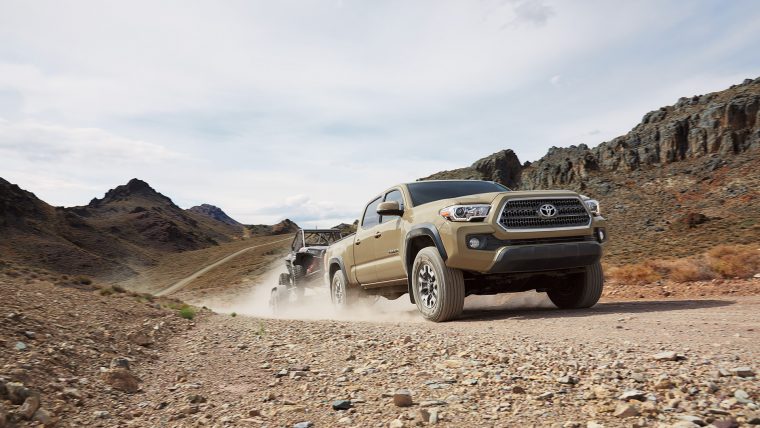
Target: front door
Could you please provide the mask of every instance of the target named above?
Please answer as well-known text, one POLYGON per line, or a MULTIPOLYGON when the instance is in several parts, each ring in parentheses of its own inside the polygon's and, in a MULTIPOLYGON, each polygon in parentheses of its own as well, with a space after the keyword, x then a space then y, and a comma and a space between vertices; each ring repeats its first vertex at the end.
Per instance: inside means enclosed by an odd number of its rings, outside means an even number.
POLYGON ((377 207, 382 200, 382 197, 378 197, 367 205, 362 220, 359 225, 354 240, 354 260, 355 272, 357 279, 360 284, 366 284, 376 281, 375 252, 377 238, 375 237, 379 223, 379 216, 377 213, 377 207))
MULTIPOLYGON (((395 216, 381 216, 379 225, 375 227, 376 231, 375 236, 376 279, 377 282, 387 282, 391 283, 397 280, 400 282, 407 282, 400 250, 403 243, 402 230, 401 226, 402 218, 394 215, 395 216)), ((402 209, 405 206, 402 194, 399 190, 395 189, 386 193, 384 197, 384 201, 397 201, 402 209)))

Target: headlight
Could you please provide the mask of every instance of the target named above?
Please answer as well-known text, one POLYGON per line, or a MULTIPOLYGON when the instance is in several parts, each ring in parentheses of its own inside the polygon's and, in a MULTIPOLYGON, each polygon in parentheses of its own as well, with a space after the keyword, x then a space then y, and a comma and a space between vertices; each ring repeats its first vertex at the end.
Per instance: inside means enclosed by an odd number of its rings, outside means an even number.
POLYGON ((597 216, 601 215, 601 212, 600 205, 599 201, 586 197, 588 196, 581 195, 581 197, 584 203, 587 207, 590 212, 594 215, 597 216))
POLYGON ((488 214, 490 210, 490 205, 484 204, 477 204, 475 205, 455 205, 444 208, 440 211, 440 215, 449 220, 454 221, 475 221, 484 219, 488 214))

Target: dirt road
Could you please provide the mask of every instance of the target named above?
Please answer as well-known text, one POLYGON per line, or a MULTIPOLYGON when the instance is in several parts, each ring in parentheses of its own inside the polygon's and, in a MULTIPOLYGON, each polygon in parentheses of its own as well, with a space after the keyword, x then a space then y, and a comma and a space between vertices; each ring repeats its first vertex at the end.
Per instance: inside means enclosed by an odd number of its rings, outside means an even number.
POLYGON ((146 382, 140 395, 128 397, 132 405, 157 411, 139 410, 127 416, 133 426, 195 426, 199 424, 247 426, 291 426, 300 422, 312 422, 316 427, 349 426, 425 426, 432 420, 443 426, 587 426, 592 420, 606 426, 698 426, 715 422, 719 427, 756 420, 760 389, 755 373, 760 369, 760 296, 710 299, 604 302, 589 310, 563 311, 554 309, 506 310, 496 308, 466 311, 461 320, 449 323, 272 320, 204 313, 186 333, 170 338, 160 360, 146 364, 136 363, 138 373, 146 382), (413 403, 410 407, 397 407, 392 396, 399 387, 410 390, 413 403), (332 404, 350 406, 350 410, 333 410, 332 404))
POLYGON ((217 267, 218 267, 247 252, 256 249, 269 246, 287 241, 292 241, 291 237, 284 239, 275 241, 264 244, 255 245, 237 251, 200 269, 192 274, 178 281, 165 289, 153 294, 159 296, 165 296, 177 292, 202 275, 217 267))

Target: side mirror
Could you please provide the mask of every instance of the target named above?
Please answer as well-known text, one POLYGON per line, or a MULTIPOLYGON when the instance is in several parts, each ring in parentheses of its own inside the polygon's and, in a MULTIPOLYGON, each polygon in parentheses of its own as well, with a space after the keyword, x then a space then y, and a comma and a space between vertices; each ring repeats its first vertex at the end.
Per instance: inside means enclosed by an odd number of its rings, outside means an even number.
POLYGON ((386 201, 379 204, 377 209, 377 213, 381 215, 396 215, 400 216, 403 215, 403 209, 401 209, 398 201, 386 201))

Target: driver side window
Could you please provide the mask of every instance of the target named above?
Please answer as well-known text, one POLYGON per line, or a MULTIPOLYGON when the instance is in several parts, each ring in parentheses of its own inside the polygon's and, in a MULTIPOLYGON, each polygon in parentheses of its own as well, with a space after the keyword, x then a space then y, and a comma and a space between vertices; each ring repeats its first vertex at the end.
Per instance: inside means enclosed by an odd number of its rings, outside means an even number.
POLYGON ((374 200, 370 202, 365 210, 362 222, 362 228, 367 229, 379 224, 379 216, 377 213, 377 208, 382 199, 383 198, 379 197, 374 200))

